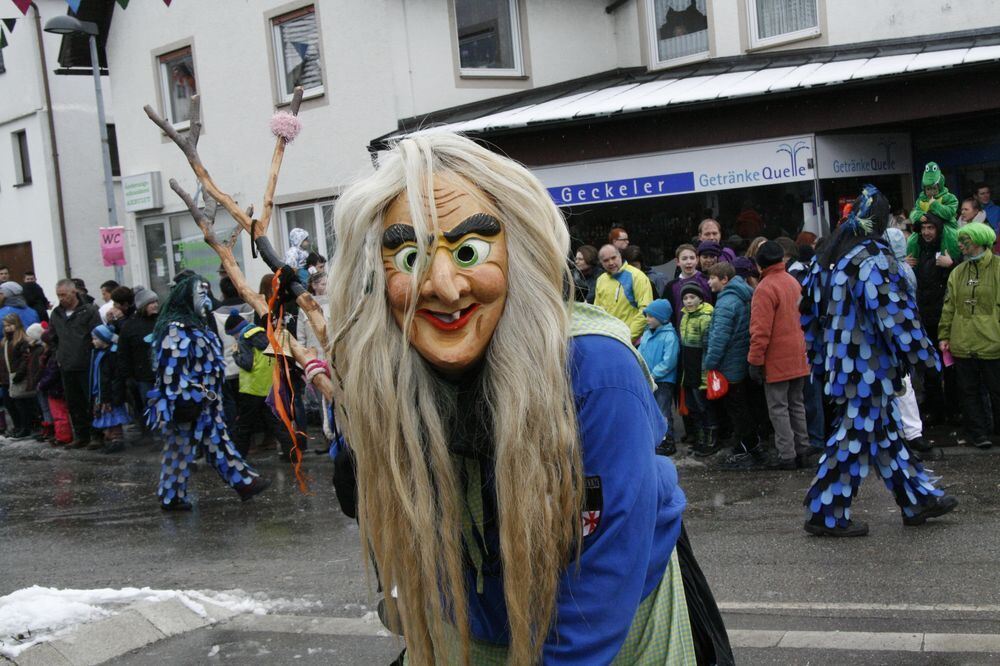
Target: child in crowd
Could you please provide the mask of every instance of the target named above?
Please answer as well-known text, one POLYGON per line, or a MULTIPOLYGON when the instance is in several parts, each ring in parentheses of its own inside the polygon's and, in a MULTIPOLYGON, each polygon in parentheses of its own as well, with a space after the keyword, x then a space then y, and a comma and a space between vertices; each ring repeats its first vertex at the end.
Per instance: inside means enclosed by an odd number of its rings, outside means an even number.
POLYGON ((238 310, 234 309, 225 321, 225 332, 237 341, 237 349, 233 356, 233 360, 239 369, 239 392, 237 396, 237 416, 232 435, 234 446, 243 458, 247 457, 254 432, 267 429, 265 414, 267 408, 265 404, 273 379, 273 359, 263 353, 269 346, 266 332, 262 327, 253 325, 242 317, 238 310))
POLYGON ((681 360, 682 366, 682 383, 686 407, 691 415, 696 437, 692 451, 695 456, 703 457, 711 455, 718 450, 717 424, 712 406, 707 399, 705 373, 702 366, 703 356, 707 344, 713 311, 712 305, 706 302, 706 295, 699 283, 691 281, 681 289, 681 299, 684 307, 680 327, 681 360))
POLYGON ((809 373, 804 335, 800 325, 799 303, 803 287, 785 270, 783 247, 774 241, 768 241, 760 246, 755 259, 761 270, 761 280, 754 293, 751 305, 749 365, 749 376, 758 383, 764 383, 769 414, 775 433, 775 443, 779 458, 776 464, 777 469, 795 469, 801 465, 800 455, 808 452, 809 448, 803 393, 804 383, 809 373))
POLYGON ((47 441, 52 439, 52 421, 47 399, 43 391, 38 390, 42 367, 41 360, 43 349, 41 341, 41 337, 47 328, 47 323, 34 323, 27 327, 26 336, 29 343, 26 360, 26 381, 28 390, 34 393, 37 410, 41 415, 40 431, 36 434, 47 441))
POLYGON ((65 399, 59 364, 56 359, 56 353, 57 339, 53 331, 49 330, 43 333, 41 337, 43 348, 40 364, 41 371, 38 386, 39 392, 46 397, 52 421, 53 437, 50 441, 53 446, 66 445, 73 441, 73 435, 70 423, 68 409, 65 399))
POLYGON ((683 309, 681 298, 681 289, 690 282, 698 283, 705 295, 709 294, 709 288, 706 278, 698 271, 698 255, 695 247, 690 244, 682 244, 675 250, 675 256, 680 275, 666 285, 663 297, 670 301, 674 314, 673 325, 679 327, 683 309))
POLYGON ((92 329, 92 342, 94 349, 91 354, 90 387, 94 417, 91 427, 102 431, 104 442, 96 441, 86 447, 92 450, 103 449, 103 453, 116 453, 124 450, 124 438, 122 426, 131 421, 125 405, 124 382, 115 372, 115 357, 117 353, 118 337, 108 325, 100 324, 92 329))
POLYGON ((680 349, 677 333, 671 323, 673 312, 669 301, 662 299, 653 300, 644 310, 647 322, 647 329, 642 335, 639 346, 639 351, 646 363, 656 383, 654 397, 667 423, 667 433, 664 439, 656 448, 656 454, 668 456, 676 452, 673 421, 673 397, 677 379, 678 361, 680 349))
POLYGON ((728 392, 719 400, 719 405, 731 418, 736 436, 732 455, 723 462, 723 466, 738 469, 751 468, 764 461, 767 455, 759 442, 757 420, 752 411, 747 382, 747 356, 750 345, 750 311, 753 292, 736 270, 732 264, 720 262, 708 269, 708 281, 716 300, 703 361, 704 370, 721 372, 728 382, 728 392))
POLYGON ((0 363, 3 367, 0 378, 5 384, 5 405, 13 420, 13 431, 11 438, 22 439, 30 436, 35 411, 34 406, 35 399, 34 392, 29 390, 27 384, 27 356, 29 344, 19 315, 11 313, 4 316, 2 320, 4 333, 0 363))

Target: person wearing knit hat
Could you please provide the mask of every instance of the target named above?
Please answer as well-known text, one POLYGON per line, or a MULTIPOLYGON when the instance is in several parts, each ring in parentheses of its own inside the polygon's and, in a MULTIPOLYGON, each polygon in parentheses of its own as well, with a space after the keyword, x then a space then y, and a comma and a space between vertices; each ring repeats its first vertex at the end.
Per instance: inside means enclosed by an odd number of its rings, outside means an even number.
POLYGON ((705 300, 707 296, 699 283, 691 281, 681 287, 681 299, 683 310, 680 325, 680 371, 683 394, 682 398, 690 415, 695 437, 692 452, 695 456, 708 456, 715 452, 711 443, 717 443, 717 422, 714 410, 706 395, 707 384, 702 362, 713 314, 713 306, 705 300))
POLYGON ((33 343, 39 343, 46 328, 40 323, 33 323, 26 328, 25 331, 27 338, 33 343))
POLYGON ((250 322, 243 318, 237 310, 233 309, 225 320, 224 329, 229 336, 236 338, 250 325, 250 322))
POLYGON ((743 278, 750 287, 755 287, 759 278, 759 271, 754 261, 746 257, 738 257, 732 262, 737 275, 743 278))
MULTIPOLYGON (((133 413, 142 414, 146 411, 147 395, 152 388, 155 380, 153 373, 151 359, 151 348, 147 338, 153 331, 159 312, 159 297, 155 292, 137 284, 132 290, 132 300, 131 315, 117 323, 119 339, 116 357, 118 372, 126 385, 127 398, 133 406, 133 413)), ((113 298, 123 288, 117 288, 112 293, 113 298)))
POLYGON ((761 271, 784 260, 784 249, 780 244, 774 241, 767 241, 759 247, 755 256, 755 260, 761 271))
POLYGON ((926 213, 930 212, 941 218, 947 226, 957 227, 957 215, 959 204, 957 197, 949 191, 945 184, 945 178, 938 164, 932 161, 927 163, 921 180, 922 190, 915 202, 910 215, 910 220, 915 227, 926 221, 926 213))
POLYGON ((942 353, 953 358, 965 429, 972 443, 979 448, 988 448, 992 445, 988 416, 985 412, 981 390, 986 386, 995 415, 1000 401, 1000 321, 995 314, 1000 305, 1000 262, 991 250, 996 240, 996 233, 985 223, 973 222, 958 229, 958 241, 965 260, 954 269, 948 279, 947 288, 938 331, 939 345, 942 353))
POLYGON ((12 281, 8 281, 0 284, 0 320, 4 316, 11 313, 16 314, 20 317, 22 324, 26 328, 32 324, 40 322, 41 319, 37 311, 27 306, 23 296, 23 290, 20 284, 12 281))
POLYGON ((116 372, 116 358, 118 351, 118 336, 108 324, 101 324, 92 328, 92 338, 94 349, 92 355, 90 377, 90 392, 94 416, 91 427, 102 432, 103 441, 95 440, 86 448, 90 450, 102 450, 105 454, 118 453, 124 449, 123 425, 130 423, 131 419, 125 404, 125 394, 123 382, 116 372))
POLYGON ((715 241, 703 241, 698 244, 697 253, 699 260, 700 271, 704 272, 718 261, 723 249, 721 245, 715 241))
POLYGON ((645 361, 656 384, 654 395, 657 404, 667 423, 667 432, 662 442, 657 445, 655 452, 659 455, 669 456, 676 452, 673 419, 673 397, 677 379, 680 348, 678 336, 671 322, 673 315, 672 306, 667 299, 658 299, 653 301, 645 309, 647 328, 640 339, 639 352, 645 361))
POLYGON ((156 292, 141 286, 136 286, 133 290, 134 307, 137 312, 143 312, 143 309, 153 303, 159 303, 159 298, 156 292))

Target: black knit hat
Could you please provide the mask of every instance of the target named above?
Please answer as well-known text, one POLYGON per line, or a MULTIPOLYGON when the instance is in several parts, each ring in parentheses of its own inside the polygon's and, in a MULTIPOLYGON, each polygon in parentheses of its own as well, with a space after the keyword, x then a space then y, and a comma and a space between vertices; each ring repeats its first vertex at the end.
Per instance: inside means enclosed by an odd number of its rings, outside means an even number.
POLYGON ((705 299, 705 293, 701 285, 695 281, 691 281, 682 286, 680 294, 682 300, 686 294, 690 293, 699 297, 703 302, 705 299))
POLYGON ((784 257, 784 249, 780 244, 774 241, 766 241, 759 248, 755 256, 755 260, 759 267, 763 269, 783 261, 784 257))
POLYGON ((235 336, 243 325, 248 322, 239 314, 237 310, 233 309, 227 318, 224 325, 225 331, 229 336, 235 336))

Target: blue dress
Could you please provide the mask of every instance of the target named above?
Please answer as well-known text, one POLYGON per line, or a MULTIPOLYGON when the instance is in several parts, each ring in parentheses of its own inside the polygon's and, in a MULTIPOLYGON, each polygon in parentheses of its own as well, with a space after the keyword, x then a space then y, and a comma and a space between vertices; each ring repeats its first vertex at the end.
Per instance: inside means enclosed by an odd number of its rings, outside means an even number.
POLYGON ((151 428, 159 429, 165 438, 158 495, 163 504, 186 501, 188 480, 193 460, 204 454, 207 460, 229 486, 235 489, 250 485, 258 474, 238 453, 230 440, 224 419, 222 397, 225 365, 221 343, 217 335, 208 330, 176 323, 170 325, 159 344, 154 346, 155 362, 155 385, 148 395, 147 425, 151 428), (193 413, 193 419, 178 423, 175 419, 177 409, 185 411, 185 419, 193 413))
POLYGON ((825 397, 834 404, 836 416, 832 433, 819 460, 817 473, 805 498, 807 519, 821 521, 829 528, 848 526, 850 507, 862 479, 874 468, 894 496, 904 515, 908 517, 934 497, 943 495, 905 445, 895 395, 902 390, 902 379, 914 366, 938 367, 938 357, 920 319, 903 274, 887 245, 881 241, 862 239, 828 270, 815 261, 804 283, 802 323, 813 374, 823 380, 825 397))

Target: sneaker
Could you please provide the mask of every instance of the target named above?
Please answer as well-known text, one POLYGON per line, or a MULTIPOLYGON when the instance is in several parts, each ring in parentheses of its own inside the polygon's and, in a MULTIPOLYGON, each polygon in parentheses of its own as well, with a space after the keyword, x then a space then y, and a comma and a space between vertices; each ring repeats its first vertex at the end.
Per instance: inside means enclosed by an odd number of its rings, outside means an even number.
POLYGON ((868 524, 860 521, 848 521, 847 526, 838 526, 831 528, 826 526, 825 523, 818 523, 808 519, 804 524, 803 528, 806 532, 815 536, 844 537, 854 537, 867 536, 869 532, 869 528, 868 524))
POLYGON ((976 448, 984 450, 992 447, 992 442, 989 438, 984 436, 976 439, 973 444, 976 448))
POLYGON ((265 479, 261 477, 254 477, 250 484, 241 485, 237 488, 241 501, 245 502, 264 491, 271 483, 270 479, 265 479))
POLYGON ((160 502, 160 507, 162 511, 188 511, 192 510, 192 504, 185 500, 175 499, 167 503, 160 502))
POLYGON ((928 503, 924 505, 912 516, 903 516, 903 522, 904 526, 918 526, 924 524, 928 519, 943 516, 956 508, 958 504, 958 499, 952 496, 945 495, 940 497, 935 497, 928 503))

